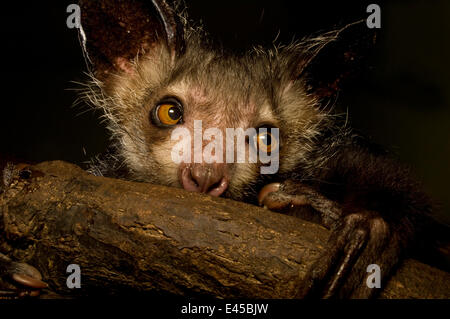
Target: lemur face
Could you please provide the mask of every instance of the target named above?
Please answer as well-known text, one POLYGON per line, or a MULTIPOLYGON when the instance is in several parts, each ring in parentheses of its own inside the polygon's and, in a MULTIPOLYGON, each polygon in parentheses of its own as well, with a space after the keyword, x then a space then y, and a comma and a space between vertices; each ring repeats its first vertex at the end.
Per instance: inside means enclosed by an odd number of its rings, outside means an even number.
POLYGON ((310 155, 324 126, 332 125, 329 113, 323 109, 317 94, 311 94, 308 84, 309 74, 306 70, 327 45, 335 40, 339 32, 330 33, 289 45, 266 49, 256 48, 244 54, 234 55, 212 47, 202 31, 176 21, 185 20, 162 1, 152 1, 156 8, 161 5, 158 12, 140 2, 124 2, 122 10, 112 10, 108 14, 117 20, 117 30, 109 20, 110 27, 115 31, 105 33, 101 24, 93 17, 104 12, 106 7, 90 2, 82 2, 84 47, 94 65, 93 84, 86 95, 94 105, 103 109, 121 162, 127 168, 130 179, 184 188, 188 190, 237 199, 256 195, 259 185, 264 181, 273 180, 280 174, 287 174, 297 167, 319 166, 322 159, 310 155))

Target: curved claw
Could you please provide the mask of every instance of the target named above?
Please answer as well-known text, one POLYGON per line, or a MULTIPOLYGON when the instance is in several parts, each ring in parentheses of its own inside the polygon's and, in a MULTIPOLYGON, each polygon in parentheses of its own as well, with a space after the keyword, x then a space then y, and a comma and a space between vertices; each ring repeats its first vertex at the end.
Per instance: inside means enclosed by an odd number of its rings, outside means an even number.
POLYGON ((25 274, 18 273, 14 273, 11 277, 15 281, 20 284, 31 288, 38 289, 43 289, 48 287, 48 284, 38 279, 29 276, 25 274))
POLYGON ((279 191, 281 184, 279 183, 272 183, 264 186, 261 190, 258 195, 258 201, 259 205, 262 205, 264 200, 267 196, 270 193, 279 191))
POLYGON ((350 240, 344 249, 344 257, 335 273, 332 277, 331 282, 324 295, 324 298, 331 298, 338 294, 338 291, 341 286, 344 279, 348 277, 348 274, 351 270, 356 260, 361 253, 363 247, 366 242, 368 237, 368 233, 363 230, 357 230, 355 234, 354 238, 350 240))
POLYGON ((0 265, 4 274, 10 278, 9 284, 6 283, 5 289, 0 290, 0 296, 8 298, 31 296, 39 296, 40 290, 48 287, 47 283, 43 282, 41 273, 34 267, 25 263, 14 262, 8 257, 0 253, 0 265))
POLYGON ((289 210, 295 207, 302 207, 307 206, 311 204, 307 197, 303 194, 292 193, 288 190, 286 188, 290 186, 285 183, 272 183, 263 187, 258 196, 259 204, 271 210, 285 213, 290 214, 289 210))
POLYGON ((39 289, 46 288, 47 284, 42 281, 42 276, 40 272, 34 267, 28 264, 24 263, 15 262, 11 262, 9 268, 9 272, 12 279, 21 284, 28 287, 33 288, 39 289))
POLYGON ((25 263, 12 262, 10 268, 10 275, 13 280, 22 285, 30 288, 37 289, 41 289, 49 287, 46 283, 42 281, 42 276, 38 270, 34 267, 25 263))
POLYGON ((363 211, 359 213, 354 213, 346 216, 337 228, 332 232, 326 249, 323 253, 309 270, 305 280, 308 284, 299 289, 298 298, 312 298, 316 297, 325 298, 368 298, 376 295, 381 290, 373 289, 366 284, 367 272, 367 265, 376 264, 382 269, 381 277, 382 281, 389 276, 390 272, 398 261, 398 258, 401 248, 397 240, 391 240, 393 235, 386 222, 381 219, 375 212, 363 211))

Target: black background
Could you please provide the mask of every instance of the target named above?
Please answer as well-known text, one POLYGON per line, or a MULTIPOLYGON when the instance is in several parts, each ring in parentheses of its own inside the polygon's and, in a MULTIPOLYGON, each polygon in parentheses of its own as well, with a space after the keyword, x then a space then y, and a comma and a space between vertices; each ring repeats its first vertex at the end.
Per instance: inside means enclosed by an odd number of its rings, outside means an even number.
MULTIPOLYGON (((412 167, 419 180, 423 181, 426 189, 442 207, 438 214, 439 219, 450 222, 450 200, 448 184, 450 180, 450 61, 450 0, 428 1, 403 1, 377 2, 381 7, 382 27, 372 64, 373 68, 355 81, 340 95, 339 104, 348 109, 353 126, 357 128, 396 154, 399 159, 412 167)), ((99 114, 82 105, 73 106, 77 93, 73 89, 80 87, 73 82, 86 80, 85 67, 77 36, 77 31, 66 27, 66 8, 72 1, 18 1, 1 5, 1 69, 0 154, 11 154, 29 161, 64 160, 81 165, 92 156, 103 151, 108 140, 106 131, 98 119, 99 114)), ((217 40, 230 47, 239 50, 258 44, 270 45, 276 37, 278 42, 286 43, 318 31, 327 31, 337 26, 367 17, 366 8, 370 2, 326 1, 302 1, 230 0, 224 1, 186 0, 190 18, 196 21, 202 20, 206 30, 217 40)))

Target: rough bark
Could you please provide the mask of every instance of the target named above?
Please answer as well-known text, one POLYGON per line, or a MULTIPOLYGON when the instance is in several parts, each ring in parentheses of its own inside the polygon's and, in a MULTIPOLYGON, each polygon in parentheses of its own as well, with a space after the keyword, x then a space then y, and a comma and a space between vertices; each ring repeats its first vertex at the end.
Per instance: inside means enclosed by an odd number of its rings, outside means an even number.
MULTIPOLYGON (((318 225, 242 203, 161 186, 91 176, 76 166, 62 162, 45 162, 21 171, 17 170, 0 196, 0 250, 15 259, 31 264, 41 271, 45 281, 50 284, 47 295, 68 297, 104 294, 158 294, 200 296, 266 298, 291 298, 303 283, 306 271, 323 250, 330 232, 318 225), (70 264, 77 264, 81 267, 82 289, 68 289, 66 285, 66 267, 70 264)), ((407 260, 380 295, 386 298, 450 298, 450 274, 412 260, 407 260)))

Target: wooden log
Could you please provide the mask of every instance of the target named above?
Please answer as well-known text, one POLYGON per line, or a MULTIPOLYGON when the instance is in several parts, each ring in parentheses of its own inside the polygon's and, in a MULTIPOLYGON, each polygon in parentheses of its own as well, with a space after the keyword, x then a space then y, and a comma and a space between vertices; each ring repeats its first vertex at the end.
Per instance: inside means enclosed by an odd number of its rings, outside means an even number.
MULTIPOLYGON (((292 217, 274 213, 258 207, 222 198, 216 198, 169 187, 111 179, 89 175, 77 166, 56 160, 28 167, 20 166, 8 180, 8 185, 0 196, 0 251, 15 259, 31 264, 41 271, 44 279, 50 285, 46 295, 67 297, 106 294, 154 294, 196 296, 267 298, 292 298, 302 285, 307 270, 324 250, 329 231, 318 225, 292 217), (81 270, 81 289, 68 289, 66 283, 66 267, 71 264, 78 264, 81 270)), ((407 261, 381 295, 386 298, 450 298, 450 275, 416 261, 407 261)))

